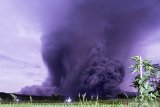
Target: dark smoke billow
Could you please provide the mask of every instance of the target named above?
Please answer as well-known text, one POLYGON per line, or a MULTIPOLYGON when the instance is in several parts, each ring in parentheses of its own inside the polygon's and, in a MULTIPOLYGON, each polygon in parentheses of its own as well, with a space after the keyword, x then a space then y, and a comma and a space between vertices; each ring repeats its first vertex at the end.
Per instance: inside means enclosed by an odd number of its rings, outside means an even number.
MULTIPOLYGON (((125 74, 124 68, 122 64, 118 61, 113 59, 109 59, 106 55, 105 57, 106 54, 102 53, 100 48, 95 47, 94 48, 91 52, 89 62, 86 68, 80 73, 79 77, 79 85, 78 89, 80 89, 79 92, 83 93, 87 93, 87 95, 92 96, 100 95, 98 96, 102 98, 112 97, 115 97, 117 93, 119 93, 120 92, 119 85, 123 80, 123 78, 125 74)), ((102 49, 106 49, 103 47, 103 48, 101 47, 102 49)))
MULTIPOLYGON (((120 91, 119 86, 123 80, 125 74, 124 67, 125 61, 134 45, 137 41, 145 36, 141 36, 136 32, 144 30, 148 30, 159 25, 159 14, 157 14, 159 11, 158 4, 157 0, 149 1, 151 0, 136 0, 132 1, 122 0, 118 1, 112 0, 86 0, 88 1, 81 0, 83 1, 72 2, 72 8, 64 16, 63 21, 59 20, 53 22, 60 23, 59 25, 55 26, 49 17, 47 22, 51 22, 49 25, 45 23, 46 28, 42 37, 42 56, 45 63, 48 69, 48 77, 41 86, 25 87, 21 92, 25 94, 48 95, 56 94, 67 95, 76 95, 79 93, 87 93, 90 95, 111 96, 115 96, 120 91)), ((45 18, 40 19, 45 22, 45 18)), ((55 14, 52 15, 47 15, 54 17, 55 14)))

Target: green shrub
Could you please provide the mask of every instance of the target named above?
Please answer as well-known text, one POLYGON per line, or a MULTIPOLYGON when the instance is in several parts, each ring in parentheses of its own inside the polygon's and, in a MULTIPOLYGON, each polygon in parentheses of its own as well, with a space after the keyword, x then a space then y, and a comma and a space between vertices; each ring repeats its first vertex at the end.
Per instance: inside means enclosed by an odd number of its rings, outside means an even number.
POLYGON ((142 60, 142 57, 140 56, 135 56, 131 59, 135 62, 133 63, 135 64, 130 67, 134 70, 132 70, 132 73, 134 73, 138 72, 133 81, 132 80, 132 85, 130 86, 134 86, 133 87, 138 89, 138 93, 140 94, 137 98, 140 100, 153 100, 157 99, 157 98, 160 94, 158 89, 160 86, 159 80, 160 74, 160 70, 158 64, 152 64, 152 61, 151 60, 147 60, 147 59, 142 60))

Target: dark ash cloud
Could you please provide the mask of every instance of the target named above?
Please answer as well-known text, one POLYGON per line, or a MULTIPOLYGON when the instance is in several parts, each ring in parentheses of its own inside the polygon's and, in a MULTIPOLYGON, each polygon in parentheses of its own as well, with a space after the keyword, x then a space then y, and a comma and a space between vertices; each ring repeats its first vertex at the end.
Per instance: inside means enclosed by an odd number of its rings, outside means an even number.
MULTIPOLYGON (((86 91, 90 94, 98 94, 101 96, 105 94, 108 96, 115 96, 116 92, 120 91, 119 86, 123 80, 125 74, 124 67, 126 61, 126 57, 130 54, 130 52, 138 40, 140 40, 146 36, 140 35, 136 32, 141 32, 159 26, 159 19, 160 15, 158 14, 160 10, 158 7, 159 5, 156 0, 151 1, 149 0, 136 0, 132 1, 122 0, 118 1, 114 0, 86 0, 88 1, 81 0, 83 1, 69 2, 68 6, 70 7, 69 9, 62 6, 56 7, 61 10, 61 15, 52 13, 52 9, 46 13, 42 13, 42 17, 38 19, 42 22, 43 29, 42 44, 42 56, 45 63, 48 69, 48 77, 43 84, 42 88, 48 87, 52 87, 50 93, 46 93, 46 95, 51 95, 52 92, 56 94, 67 95, 76 95, 80 92, 84 92, 86 91), (54 17, 60 17, 55 20, 54 17), (53 86, 56 89, 52 90, 53 86)), ((32 93, 40 95, 44 91, 37 88, 32 93)), ((28 93, 23 90, 29 90, 29 88, 22 89, 22 93, 28 93)), ((66 2, 62 0, 62 4, 66 2)))

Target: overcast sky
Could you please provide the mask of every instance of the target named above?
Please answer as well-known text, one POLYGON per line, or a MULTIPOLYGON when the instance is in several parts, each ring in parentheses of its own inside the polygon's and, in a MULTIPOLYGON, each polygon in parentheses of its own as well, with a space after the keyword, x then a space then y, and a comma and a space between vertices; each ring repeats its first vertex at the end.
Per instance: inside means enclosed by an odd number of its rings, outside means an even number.
POLYGON ((43 81, 46 76, 46 71, 43 64, 41 57, 40 50, 41 52, 41 46, 40 39, 41 33, 36 26, 36 23, 32 22, 26 18, 16 11, 15 6, 11 4, 10 0, 1 0, 0 3, 0 91, 9 92, 16 92, 20 90, 23 87, 27 85, 39 84, 43 81))
MULTIPOLYGON (((17 10, 16 5, 15 3, 11 3, 12 0, 0 0, 0 91, 7 92, 15 92, 19 91, 22 87, 29 85, 41 84, 41 83, 45 78, 47 74, 47 70, 44 66, 41 56, 41 41, 40 43, 41 32, 37 22, 35 22, 17 10)), ((155 28, 152 32, 148 32, 144 35, 149 35, 148 38, 144 38, 144 41, 136 45, 139 47, 134 49, 132 55, 137 54, 142 54, 146 57, 152 58, 155 61, 160 62, 160 41, 159 43, 160 37, 160 28, 155 28)))

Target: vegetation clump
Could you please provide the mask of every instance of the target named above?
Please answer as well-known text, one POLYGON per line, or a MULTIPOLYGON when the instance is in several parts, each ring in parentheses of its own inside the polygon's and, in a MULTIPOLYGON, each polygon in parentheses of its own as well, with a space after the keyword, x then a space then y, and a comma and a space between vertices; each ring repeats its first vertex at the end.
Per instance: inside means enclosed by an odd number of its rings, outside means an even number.
POLYGON ((143 60, 141 56, 135 56, 131 58, 133 59, 132 60, 134 61, 134 65, 131 66, 132 70, 133 69, 132 73, 138 72, 133 81, 131 86, 134 86, 132 87, 137 88, 139 95, 137 98, 142 101, 147 100, 154 100, 158 99, 158 98, 160 95, 160 65, 158 64, 152 64, 152 61, 150 60, 145 59, 143 60))

